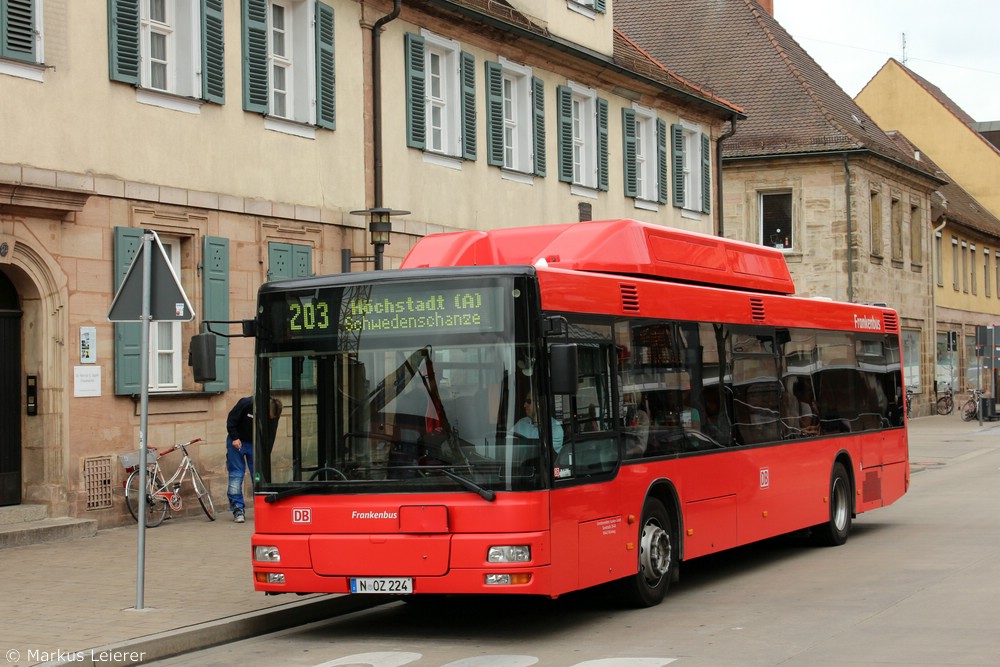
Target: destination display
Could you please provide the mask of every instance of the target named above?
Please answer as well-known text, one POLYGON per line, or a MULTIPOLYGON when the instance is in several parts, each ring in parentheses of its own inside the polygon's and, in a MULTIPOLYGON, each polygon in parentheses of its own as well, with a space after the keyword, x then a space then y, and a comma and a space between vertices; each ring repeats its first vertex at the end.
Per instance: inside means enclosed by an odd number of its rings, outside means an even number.
POLYGON ((454 288, 453 284, 407 282, 359 287, 319 289, 311 293, 273 294, 268 296, 281 301, 271 303, 272 312, 280 313, 279 338, 286 340, 327 335, 395 335, 417 333, 495 332, 502 329, 503 287, 496 285, 454 288))

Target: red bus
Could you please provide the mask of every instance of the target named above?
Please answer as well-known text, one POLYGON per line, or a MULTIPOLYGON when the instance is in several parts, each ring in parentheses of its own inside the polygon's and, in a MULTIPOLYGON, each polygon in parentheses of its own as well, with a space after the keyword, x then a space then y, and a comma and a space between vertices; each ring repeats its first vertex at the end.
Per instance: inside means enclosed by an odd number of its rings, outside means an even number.
POLYGON ((909 475, 898 315, 892 309, 796 297, 783 255, 774 249, 624 219, 430 235, 419 241, 398 270, 285 280, 261 286, 256 321, 256 404, 279 398, 285 407, 275 425, 258 410, 252 560, 256 589, 267 593, 526 594, 552 597, 612 581, 635 606, 657 605, 678 573, 679 562, 805 528, 822 545, 846 542, 854 515, 893 503, 908 490, 909 475))

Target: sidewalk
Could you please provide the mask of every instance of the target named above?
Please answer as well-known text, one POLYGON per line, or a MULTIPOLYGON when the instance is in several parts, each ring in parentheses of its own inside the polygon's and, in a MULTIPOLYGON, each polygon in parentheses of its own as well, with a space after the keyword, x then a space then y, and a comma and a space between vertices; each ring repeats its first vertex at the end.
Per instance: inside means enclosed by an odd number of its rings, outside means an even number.
MULTIPOLYGON (((0 666, 61 662, 100 666, 140 664, 186 651, 262 634, 364 608, 383 601, 373 596, 266 596, 253 590, 249 548, 252 514, 246 524, 234 524, 228 512, 220 512, 216 523, 194 514, 170 520, 146 533, 143 610, 136 611, 137 532, 136 525, 99 531, 95 537, 3 549, 0 554, 3 559, 0 616, 2 635, 0 666)), ((979 446, 983 437, 1000 437, 1000 422, 963 422, 955 415, 918 418, 910 422, 911 469, 945 464, 979 446)))
POLYGON ((146 532, 143 609, 136 611, 137 529, 135 525, 98 531, 95 537, 1 549, 3 582, 0 586, 0 657, 0 666, 44 663, 106 666, 139 664, 207 646, 258 635, 360 609, 382 601, 375 596, 296 595, 268 596, 253 590, 250 560, 251 513, 246 524, 234 524, 228 512, 220 512, 215 523, 193 514, 169 520, 146 532))

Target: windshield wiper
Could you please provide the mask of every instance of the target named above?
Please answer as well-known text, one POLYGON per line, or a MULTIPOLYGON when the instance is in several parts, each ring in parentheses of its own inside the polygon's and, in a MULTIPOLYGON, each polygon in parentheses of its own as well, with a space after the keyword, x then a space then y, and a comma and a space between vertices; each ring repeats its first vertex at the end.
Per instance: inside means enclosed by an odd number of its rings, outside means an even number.
POLYGON ((492 490, 487 489, 476 482, 468 478, 458 474, 442 466, 393 466, 392 470, 415 470, 423 472, 439 472, 447 476, 457 482, 468 490, 477 494, 486 500, 490 502, 494 501, 496 497, 496 492, 492 490))
POLYGON ((485 488, 472 480, 444 468, 437 469, 469 490, 476 493, 486 500, 490 502, 494 501, 496 497, 495 491, 485 488))

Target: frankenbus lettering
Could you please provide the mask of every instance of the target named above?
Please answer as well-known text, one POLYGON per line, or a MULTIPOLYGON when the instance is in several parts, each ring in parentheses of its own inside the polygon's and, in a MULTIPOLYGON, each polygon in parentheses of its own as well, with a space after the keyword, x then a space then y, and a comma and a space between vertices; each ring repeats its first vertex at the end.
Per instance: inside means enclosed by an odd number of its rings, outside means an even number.
POLYGON ((864 316, 854 315, 854 322, 855 328, 865 330, 882 331, 882 326, 881 322, 876 316, 864 316))
POLYGON ((371 511, 361 512, 354 510, 351 514, 351 519, 394 519, 398 518, 398 513, 393 511, 371 511))

